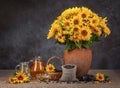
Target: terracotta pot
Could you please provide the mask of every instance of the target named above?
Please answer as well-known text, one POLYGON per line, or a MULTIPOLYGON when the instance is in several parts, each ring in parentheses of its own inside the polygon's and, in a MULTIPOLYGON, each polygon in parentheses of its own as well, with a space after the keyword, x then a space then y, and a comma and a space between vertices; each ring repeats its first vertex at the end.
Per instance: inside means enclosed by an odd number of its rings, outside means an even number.
POLYGON ((76 75, 77 73, 77 78, 81 78, 80 77, 87 74, 90 68, 92 59, 92 53, 91 49, 87 49, 83 48, 80 49, 78 48, 75 49, 70 51, 66 50, 64 52, 64 58, 65 64, 73 64, 77 65, 77 71, 76 75))

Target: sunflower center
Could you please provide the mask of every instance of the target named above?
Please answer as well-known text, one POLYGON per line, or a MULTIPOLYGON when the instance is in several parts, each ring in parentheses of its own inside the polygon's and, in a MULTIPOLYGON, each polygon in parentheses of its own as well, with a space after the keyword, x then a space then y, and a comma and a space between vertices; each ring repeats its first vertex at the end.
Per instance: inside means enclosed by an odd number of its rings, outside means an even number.
POLYGON ((54 31, 55 32, 59 29, 55 28, 54 31))
POLYGON ((96 33, 99 31, 94 28, 91 29, 96 33))
POLYGON ((62 39, 62 36, 58 36, 59 39, 62 39))
POLYGON ((105 28, 103 25, 102 27, 103 31, 105 28))
POLYGON ((102 79, 102 76, 99 76, 99 79, 102 79))
POLYGON ((86 26, 85 22, 84 24, 83 22, 83 26, 86 26))
POLYGON ((12 82, 14 82, 14 79, 9 80, 12 82))
POLYGON ((82 18, 86 18, 86 14, 83 13, 82 16, 82 18))
POLYGON ((18 78, 18 80, 23 80, 23 76, 20 75, 18 78))
POLYGON ((96 23, 96 20, 91 21, 94 23, 96 23))
POLYGON ((67 23, 66 21, 65 26, 69 26, 70 25, 68 21, 67 23))
POLYGON ((52 70, 54 68, 50 67, 49 66, 49 70, 52 70))
POLYGON ((68 20, 70 17, 68 16, 64 17, 68 20))
POLYGON ((87 31, 85 30, 84 30, 80 33, 84 36, 88 35, 87 34, 87 31))
POLYGON ((78 32, 78 28, 74 28, 75 33, 77 30, 78 32))
POLYGON ((76 18, 76 20, 74 20, 74 24, 77 25, 75 24, 79 24, 79 22, 76 18))

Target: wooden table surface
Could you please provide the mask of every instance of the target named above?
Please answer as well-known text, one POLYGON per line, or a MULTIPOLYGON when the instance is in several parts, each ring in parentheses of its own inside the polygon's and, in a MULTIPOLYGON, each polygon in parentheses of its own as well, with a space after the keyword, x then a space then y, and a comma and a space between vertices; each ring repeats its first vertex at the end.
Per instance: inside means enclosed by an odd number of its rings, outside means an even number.
POLYGON ((29 83, 17 84, 10 84, 7 82, 8 78, 9 77, 13 76, 13 74, 14 70, 0 70, 0 88, 120 88, 120 70, 90 70, 88 74, 90 74, 94 75, 99 72, 99 73, 103 73, 108 76, 109 76, 109 77, 112 81, 112 83, 96 83, 90 82, 86 83, 82 82, 78 83, 69 83, 69 84, 65 82, 60 83, 52 82, 46 83, 35 80, 33 80, 29 83))

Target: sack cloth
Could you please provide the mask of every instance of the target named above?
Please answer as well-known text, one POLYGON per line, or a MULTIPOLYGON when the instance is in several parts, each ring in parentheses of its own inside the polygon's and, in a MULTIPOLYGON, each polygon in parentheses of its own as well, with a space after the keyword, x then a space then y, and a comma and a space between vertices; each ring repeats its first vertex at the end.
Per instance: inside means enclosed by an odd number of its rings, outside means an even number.
POLYGON ((63 65, 62 68, 62 75, 60 79, 59 80, 59 81, 70 82, 78 81, 78 79, 76 77, 77 66, 72 64, 65 64, 67 65, 63 65))

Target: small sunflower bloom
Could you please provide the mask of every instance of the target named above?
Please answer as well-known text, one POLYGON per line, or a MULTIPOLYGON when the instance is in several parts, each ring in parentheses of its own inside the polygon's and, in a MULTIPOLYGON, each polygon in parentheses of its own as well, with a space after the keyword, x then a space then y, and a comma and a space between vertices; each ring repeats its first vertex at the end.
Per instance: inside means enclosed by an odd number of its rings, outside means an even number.
POLYGON ((46 72, 51 73, 51 72, 55 72, 55 66, 52 64, 48 64, 46 67, 46 72))
POLYGON ((96 76, 96 80, 101 82, 105 80, 105 75, 101 73, 97 73, 96 76))
POLYGON ((16 77, 9 77, 8 82, 9 80, 9 83, 13 84, 17 82, 16 79, 16 77))

